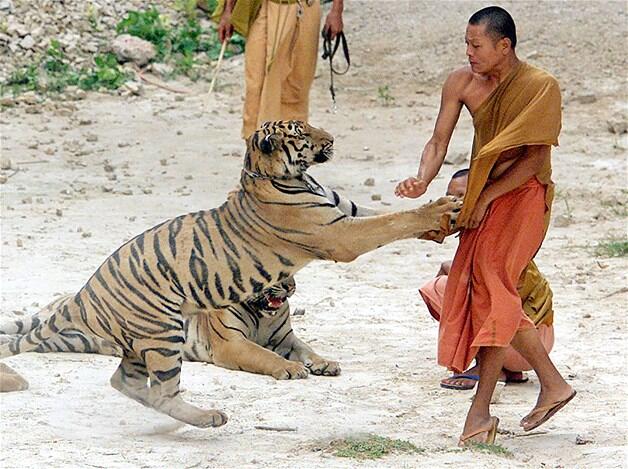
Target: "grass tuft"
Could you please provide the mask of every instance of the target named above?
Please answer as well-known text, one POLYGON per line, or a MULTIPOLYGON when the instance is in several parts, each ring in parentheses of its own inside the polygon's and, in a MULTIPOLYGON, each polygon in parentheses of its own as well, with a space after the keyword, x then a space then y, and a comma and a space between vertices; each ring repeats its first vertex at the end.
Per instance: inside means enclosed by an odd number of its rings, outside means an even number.
POLYGON ((624 257, 628 255, 628 240, 625 238, 611 237, 604 240, 599 241, 595 249, 595 255, 602 257, 624 257))
POLYGON ((376 459, 381 458, 391 453, 422 453, 424 450, 405 440, 393 439, 376 435, 368 435, 364 437, 348 438, 333 441, 331 444, 334 456, 341 457, 359 459, 376 459))

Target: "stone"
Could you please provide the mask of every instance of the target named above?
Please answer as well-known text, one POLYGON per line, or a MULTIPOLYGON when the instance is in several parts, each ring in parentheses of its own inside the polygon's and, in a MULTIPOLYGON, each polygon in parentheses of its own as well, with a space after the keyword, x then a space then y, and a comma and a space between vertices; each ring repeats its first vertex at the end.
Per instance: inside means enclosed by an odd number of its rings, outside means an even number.
POLYGON ((566 227, 570 226, 572 222, 572 218, 566 215, 559 215, 555 217, 553 221, 553 225, 556 227, 566 227))
POLYGON ((382 198, 381 194, 372 194, 371 196, 371 200, 374 201, 381 201, 382 199, 382 198))
POLYGON ((366 179, 363 184, 366 186, 367 186, 371 187, 375 185, 375 179, 371 177, 370 177, 366 179))
POLYGON ((9 157, 3 156, 0 160, 0 169, 3 170, 9 170, 13 168, 13 163, 9 157))
POLYGON ((572 101, 576 102, 580 104, 592 104, 596 102, 597 101, 597 97, 595 95, 591 94, 587 94, 583 95, 572 97, 572 101))
POLYGON ((11 0, 0 0, 0 11, 11 13, 13 10, 13 1, 11 0))
POLYGON ((614 118, 607 121, 607 128, 610 133, 618 135, 628 133, 628 121, 617 118, 614 118))
POLYGON ((140 66, 145 65, 156 56, 156 50, 153 44, 145 40, 127 34, 123 34, 115 38, 111 45, 111 49, 120 62, 132 62, 140 66))
POLYGON ((24 49, 31 49, 35 46, 35 41, 31 35, 26 35, 19 43, 20 47, 24 49))

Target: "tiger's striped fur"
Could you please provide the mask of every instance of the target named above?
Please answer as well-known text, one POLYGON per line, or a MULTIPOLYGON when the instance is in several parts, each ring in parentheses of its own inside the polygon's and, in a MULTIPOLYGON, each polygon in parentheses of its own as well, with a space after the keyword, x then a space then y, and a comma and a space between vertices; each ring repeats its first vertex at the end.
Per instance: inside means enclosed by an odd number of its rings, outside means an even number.
POLYGON ((309 166, 328 161, 332 155, 333 138, 324 131, 296 121, 267 122, 248 139, 240 190, 218 208, 186 214, 161 223, 130 240, 108 257, 76 295, 59 305, 59 309, 35 329, 0 346, 0 358, 30 351, 65 329, 74 329, 113 343, 123 351, 121 363, 111 379, 112 386, 129 397, 183 422, 200 427, 219 426, 227 421, 226 415, 217 410, 203 410, 183 401, 179 389, 185 317, 194 314, 204 315, 209 327, 215 330, 220 318, 219 312, 291 276, 314 259, 348 262, 360 255, 396 240, 421 237, 427 232, 440 230, 442 216, 454 217, 461 204, 448 197, 412 210, 373 216, 357 217, 344 214, 328 196, 324 188, 306 173, 309 166))
MULTIPOLYGON (((181 350, 184 361, 214 363, 225 368, 269 375, 277 379, 293 379, 306 377, 308 371, 315 375, 335 376, 340 374, 340 366, 337 362, 325 359, 314 352, 310 347, 297 337, 292 329, 288 299, 295 291, 295 280, 291 277, 267 289, 260 294, 216 313, 220 315, 219 321, 213 325, 219 329, 214 330, 208 323, 206 315, 195 314, 184 319, 185 342, 181 350)), ((76 329, 66 329, 39 345, 31 352, 44 353, 90 353, 122 357, 124 352, 115 344, 97 337, 91 337, 76 329)), ((28 318, 6 322, 0 326, 0 343, 4 343, 33 330, 46 320, 73 296, 68 295, 56 300, 28 318)))

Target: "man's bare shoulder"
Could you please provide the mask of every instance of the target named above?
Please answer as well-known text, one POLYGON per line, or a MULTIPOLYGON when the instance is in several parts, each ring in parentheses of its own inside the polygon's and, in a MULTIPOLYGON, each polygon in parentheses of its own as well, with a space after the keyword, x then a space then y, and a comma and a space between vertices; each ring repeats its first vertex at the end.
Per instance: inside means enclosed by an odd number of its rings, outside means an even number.
POLYGON ((465 66, 455 70, 449 74, 446 80, 444 85, 462 91, 468 84, 472 82, 474 78, 474 74, 469 66, 465 66))

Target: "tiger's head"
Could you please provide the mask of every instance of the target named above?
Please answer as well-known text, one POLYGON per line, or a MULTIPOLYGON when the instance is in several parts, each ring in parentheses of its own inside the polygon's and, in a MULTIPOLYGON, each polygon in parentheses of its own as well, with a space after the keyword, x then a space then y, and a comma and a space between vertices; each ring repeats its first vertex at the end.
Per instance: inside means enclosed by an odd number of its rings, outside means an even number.
POLYGON ((245 301, 251 309, 256 311, 265 317, 274 317, 283 307, 288 298, 294 294, 296 287, 295 281, 293 277, 289 277, 284 280, 270 287, 265 289, 259 294, 245 301))
POLYGON ((312 165, 326 162, 333 157, 333 137, 322 129, 315 128, 304 122, 291 120, 266 122, 247 139, 247 149, 244 167, 255 175, 273 179, 287 179, 301 176, 312 165))

